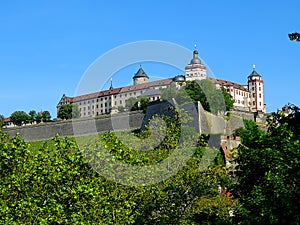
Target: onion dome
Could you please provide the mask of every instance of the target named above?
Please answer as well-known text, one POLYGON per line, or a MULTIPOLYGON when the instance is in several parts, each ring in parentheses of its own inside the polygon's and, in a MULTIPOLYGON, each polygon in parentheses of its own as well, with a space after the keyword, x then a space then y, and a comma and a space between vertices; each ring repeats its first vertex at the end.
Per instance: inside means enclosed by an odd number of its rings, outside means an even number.
POLYGON ((195 50, 193 52, 193 58, 190 63, 191 64, 201 64, 201 61, 198 56, 198 52, 199 51, 195 50))

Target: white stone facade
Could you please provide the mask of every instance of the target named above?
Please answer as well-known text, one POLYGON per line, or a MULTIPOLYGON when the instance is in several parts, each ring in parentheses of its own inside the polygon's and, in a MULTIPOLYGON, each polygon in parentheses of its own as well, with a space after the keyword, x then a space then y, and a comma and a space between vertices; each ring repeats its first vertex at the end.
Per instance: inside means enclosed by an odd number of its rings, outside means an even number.
POLYGON ((189 64, 185 68, 185 76, 181 75, 166 79, 150 82, 148 77, 141 67, 133 77, 133 85, 119 88, 111 88, 108 90, 102 91, 75 97, 70 97, 63 95, 57 106, 57 110, 59 110, 60 106, 64 104, 77 104, 80 111, 80 117, 92 117, 113 112, 117 112, 118 107, 121 106, 125 108, 126 104, 126 100, 132 97, 138 98, 136 97, 143 96, 147 97, 152 101, 160 100, 160 89, 169 87, 172 82, 181 82, 185 80, 188 81, 208 79, 215 83, 217 87, 223 86, 229 94, 230 93, 234 101, 234 109, 253 112, 266 112, 266 108, 264 102, 264 84, 260 75, 253 68, 253 72, 248 77, 248 81, 247 85, 242 85, 229 81, 207 77, 206 72, 206 66, 202 64, 200 58, 199 60, 197 50, 194 50, 192 59, 189 64))
POLYGON ((189 64, 185 67, 185 73, 186 81, 189 81, 206 79, 206 69, 205 65, 202 64, 201 61, 198 56, 198 51, 196 50, 194 50, 193 54, 193 58, 189 64))

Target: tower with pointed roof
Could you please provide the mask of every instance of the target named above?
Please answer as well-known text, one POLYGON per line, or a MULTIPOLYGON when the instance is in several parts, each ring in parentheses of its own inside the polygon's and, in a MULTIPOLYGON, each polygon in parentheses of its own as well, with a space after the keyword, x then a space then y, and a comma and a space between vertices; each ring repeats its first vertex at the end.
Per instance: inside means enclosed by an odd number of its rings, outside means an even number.
POLYGON ((138 71, 134 74, 133 79, 133 85, 141 84, 143 83, 147 83, 149 81, 149 77, 148 76, 142 68, 141 64, 140 67, 138 71))
POLYGON ((259 111, 264 112, 266 111, 264 101, 264 83, 262 79, 261 75, 256 72, 256 67, 257 66, 253 65, 253 69, 252 73, 248 76, 248 89, 250 93, 250 100, 251 110, 254 111, 259 111))
POLYGON ((196 48, 193 52, 193 57, 189 64, 185 67, 185 72, 186 76, 185 76, 187 81, 198 80, 206 79, 206 69, 205 64, 204 66, 199 58, 197 49, 196 48))

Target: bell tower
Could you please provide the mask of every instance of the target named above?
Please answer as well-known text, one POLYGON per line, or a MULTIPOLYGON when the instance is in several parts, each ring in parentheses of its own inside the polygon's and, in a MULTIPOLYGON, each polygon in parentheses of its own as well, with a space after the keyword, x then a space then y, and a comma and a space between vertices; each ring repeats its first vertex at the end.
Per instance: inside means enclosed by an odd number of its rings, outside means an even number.
POLYGON ((248 76, 248 89, 250 93, 250 96, 251 110, 256 112, 257 111, 266 112, 266 110, 264 102, 264 83, 262 79, 261 75, 256 72, 256 67, 257 66, 253 65, 253 69, 252 73, 248 76))
POLYGON ((189 81, 195 80, 199 80, 206 79, 206 69, 205 64, 204 66, 199 58, 198 53, 198 52, 195 44, 195 49, 193 52, 193 57, 189 64, 185 67, 186 80, 189 81))

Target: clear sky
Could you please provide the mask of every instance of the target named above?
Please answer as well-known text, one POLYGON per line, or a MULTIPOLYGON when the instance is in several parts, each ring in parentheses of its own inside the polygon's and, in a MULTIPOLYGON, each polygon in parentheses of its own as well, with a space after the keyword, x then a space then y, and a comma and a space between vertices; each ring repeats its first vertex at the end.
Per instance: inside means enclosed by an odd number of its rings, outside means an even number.
MULTIPOLYGON (((245 1, 204 0, 194 1, 161 1, 156 0, 148 1, 54 1, 2 1, 0 5, 0 74, 1 78, 0 101, 0 113, 7 117, 14 111, 22 110, 28 113, 31 109, 50 111, 52 117, 56 117, 56 106, 63 93, 73 96, 81 78, 90 65, 99 57, 115 47, 132 42, 146 40, 160 40, 176 43, 192 51, 196 42, 200 56, 213 72, 215 77, 232 81, 246 85, 247 77, 252 71, 252 64, 256 64, 256 71, 263 76, 265 84, 265 100, 268 112, 275 111, 287 103, 293 103, 299 106, 300 76, 300 43, 288 41, 288 33, 296 31, 300 32, 300 21, 299 17, 300 1, 263 1, 259 0, 245 1)), ((170 77, 175 75, 176 71, 158 66, 147 64, 142 66, 149 76, 170 77)), ((139 66, 135 65, 125 69, 115 82, 114 86, 130 84, 133 73, 137 71, 139 66)))

